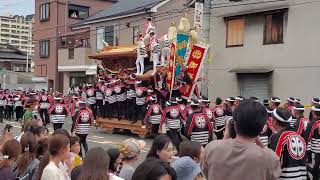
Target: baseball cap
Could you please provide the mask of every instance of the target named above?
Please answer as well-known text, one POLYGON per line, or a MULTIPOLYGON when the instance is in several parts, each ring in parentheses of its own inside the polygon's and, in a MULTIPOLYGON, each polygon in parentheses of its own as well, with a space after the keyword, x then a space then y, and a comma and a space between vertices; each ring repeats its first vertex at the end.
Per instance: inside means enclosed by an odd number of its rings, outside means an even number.
POLYGON ((124 157, 128 158, 132 158, 139 154, 141 150, 145 147, 146 144, 145 141, 141 140, 136 140, 132 138, 131 138, 124 141, 123 142, 120 146, 120 151, 124 156, 124 157))

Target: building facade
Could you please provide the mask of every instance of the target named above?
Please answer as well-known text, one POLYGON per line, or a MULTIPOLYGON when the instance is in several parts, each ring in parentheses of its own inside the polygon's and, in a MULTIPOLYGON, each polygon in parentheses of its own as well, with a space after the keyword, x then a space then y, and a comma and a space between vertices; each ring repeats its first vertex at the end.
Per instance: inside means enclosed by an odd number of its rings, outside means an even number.
POLYGON ((224 97, 240 95, 247 97, 256 96, 261 100, 276 96, 285 99, 290 96, 302 99, 305 104, 309 104, 312 97, 319 97, 319 85, 317 77, 320 71, 319 50, 317 43, 320 38, 317 34, 320 30, 320 24, 314 22, 314 18, 320 16, 320 3, 303 0, 266 1, 258 0, 250 0, 239 2, 234 2, 222 0, 214 0, 211 5, 210 38, 214 59, 208 68, 209 90, 209 94, 211 98, 219 96, 224 97))
MULTIPOLYGON (((153 23, 156 27, 156 32, 160 41, 160 45, 163 45, 161 41, 162 36, 166 34, 172 22, 179 26, 180 17, 181 18, 186 12, 192 26, 193 22, 193 8, 188 6, 188 0, 120 0, 119 2, 104 10, 82 21, 71 26, 71 30, 80 30, 90 28, 89 35, 90 50, 85 50, 88 55, 93 55, 102 50, 107 42, 111 46, 131 46, 137 43, 137 38, 139 33, 145 33, 147 17, 152 18, 153 23)), ((93 59, 88 59, 86 55, 81 61, 86 63, 80 66, 72 64, 75 62, 65 57, 70 57, 70 51, 64 50, 59 51, 59 56, 64 57, 64 58, 59 59, 59 63, 60 71, 64 71, 65 82, 64 85, 64 90, 74 82, 68 82, 68 79, 72 80, 74 75, 73 71, 80 68, 89 67, 93 68, 97 66, 93 59)), ((84 52, 80 53, 81 49, 75 48, 74 52, 71 50, 71 54, 77 55, 83 57, 84 52)), ((77 75, 80 76, 79 72, 77 75)))
MULTIPOLYGON (((70 36, 72 37, 75 34, 80 34, 85 33, 89 29, 84 29, 80 31, 70 31, 69 25, 76 23, 94 14, 98 11, 107 7, 117 1, 115 0, 86 0, 88 1, 80 0, 43 0, 39 1, 35 1, 35 19, 34 32, 34 41, 36 42, 35 51, 35 73, 38 83, 42 78, 42 82, 47 81, 49 88, 53 88, 55 90, 62 90, 63 82, 63 74, 58 72, 58 57, 59 47, 65 47, 69 44, 76 43, 71 41, 66 41, 65 37, 70 36)), ((87 38, 81 38, 85 40, 87 38)), ((81 42, 75 42, 78 44, 81 42)))

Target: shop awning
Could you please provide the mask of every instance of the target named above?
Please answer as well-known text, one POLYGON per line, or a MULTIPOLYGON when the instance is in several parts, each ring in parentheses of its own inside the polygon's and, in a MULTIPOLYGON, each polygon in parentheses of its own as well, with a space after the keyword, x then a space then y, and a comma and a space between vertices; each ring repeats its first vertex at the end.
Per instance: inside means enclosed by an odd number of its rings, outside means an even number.
POLYGON ((89 58, 91 59, 104 60, 117 58, 122 57, 136 57, 136 46, 110 46, 112 47, 107 47, 105 48, 100 52, 94 55, 90 55, 89 58))

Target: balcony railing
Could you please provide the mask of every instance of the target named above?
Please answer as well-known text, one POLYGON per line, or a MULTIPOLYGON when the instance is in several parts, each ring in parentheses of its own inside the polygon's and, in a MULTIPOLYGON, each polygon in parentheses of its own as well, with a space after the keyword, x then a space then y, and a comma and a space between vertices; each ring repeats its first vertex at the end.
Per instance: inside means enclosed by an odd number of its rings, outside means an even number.
POLYGON ((60 37, 58 43, 58 47, 59 49, 68 48, 72 48, 87 47, 91 47, 90 42, 90 36, 89 32, 83 32, 85 33, 80 33, 66 36, 60 37))

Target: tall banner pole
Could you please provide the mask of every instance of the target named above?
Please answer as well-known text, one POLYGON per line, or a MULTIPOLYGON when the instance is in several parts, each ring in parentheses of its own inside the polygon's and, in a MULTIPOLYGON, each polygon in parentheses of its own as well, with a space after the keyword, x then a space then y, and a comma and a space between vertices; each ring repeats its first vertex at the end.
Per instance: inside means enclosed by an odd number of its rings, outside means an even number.
POLYGON ((192 47, 188 60, 187 65, 187 73, 191 81, 190 83, 186 83, 185 86, 183 94, 182 92, 182 97, 185 99, 190 99, 193 93, 196 86, 196 83, 201 72, 201 69, 203 65, 204 59, 205 59, 207 55, 208 47, 207 45, 198 44, 194 44, 192 47))
POLYGON ((168 67, 167 75, 167 79, 166 81, 168 89, 169 89, 170 97, 171 98, 173 86, 175 74, 175 67, 176 49, 176 45, 173 43, 171 43, 170 52, 170 57, 168 67))

